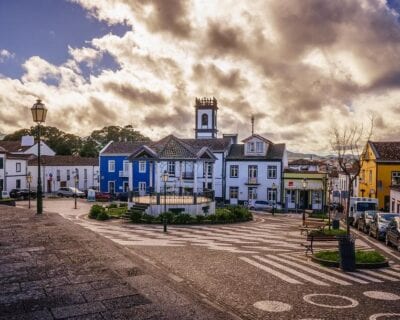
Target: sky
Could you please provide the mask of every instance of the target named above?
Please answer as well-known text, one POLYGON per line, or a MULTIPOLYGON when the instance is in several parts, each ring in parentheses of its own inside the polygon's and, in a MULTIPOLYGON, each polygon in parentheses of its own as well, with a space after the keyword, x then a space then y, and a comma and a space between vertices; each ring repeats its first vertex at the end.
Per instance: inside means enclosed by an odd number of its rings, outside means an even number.
POLYGON ((225 0, 0 0, 0 133, 9 133, 33 125, 30 109, 37 98, 41 98, 48 109, 46 124, 82 136, 108 125, 129 125, 155 140, 169 134, 189 138, 194 137, 194 102, 196 97, 216 97, 218 101, 218 133, 238 133, 241 140, 251 134, 251 115, 255 115, 255 132, 276 143, 284 142, 289 150, 300 152, 330 153, 331 128, 358 125, 368 126, 370 117, 374 118, 373 140, 399 140, 400 98, 400 0, 366 0, 257 0, 247 1, 225 0))

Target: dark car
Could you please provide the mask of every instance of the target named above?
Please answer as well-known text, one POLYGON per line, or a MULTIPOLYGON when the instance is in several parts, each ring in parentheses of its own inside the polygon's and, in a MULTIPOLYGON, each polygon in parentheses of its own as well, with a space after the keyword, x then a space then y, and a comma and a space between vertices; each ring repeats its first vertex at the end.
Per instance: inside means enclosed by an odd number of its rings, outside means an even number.
POLYGON ((368 233, 370 228, 370 225, 372 221, 373 217, 376 212, 377 211, 366 211, 362 213, 361 213, 360 217, 358 220, 357 227, 358 225, 358 230, 360 230, 364 232, 364 233, 368 233))
POLYGON ((116 199, 117 200, 125 202, 128 202, 129 198, 129 192, 121 192, 117 194, 116 199))
POLYGON ((21 199, 26 200, 29 198, 29 194, 31 198, 36 198, 36 192, 32 190, 26 189, 12 189, 9 194, 11 198, 17 199, 21 199))
POLYGON ((398 249, 396 250, 400 251, 400 216, 397 216, 392 219, 389 223, 387 228, 386 233, 385 241, 386 245, 393 245, 398 249))
POLYGON ((113 198, 111 194, 109 193, 104 192, 100 192, 96 191, 95 194, 95 200, 98 201, 111 201, 113 198))
POLYGON ((386 230, 390 221, 395 217, 400 216, 400 214, 392 213, 376 212, 374 215, 370 224, 369 235, 378 239, 385 239, 386 234, 386 230))

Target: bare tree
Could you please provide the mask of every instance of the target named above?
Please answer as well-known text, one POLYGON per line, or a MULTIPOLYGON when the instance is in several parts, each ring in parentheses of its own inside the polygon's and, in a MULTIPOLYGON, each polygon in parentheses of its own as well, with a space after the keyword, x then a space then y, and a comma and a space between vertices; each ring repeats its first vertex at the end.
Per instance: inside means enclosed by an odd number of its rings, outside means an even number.
POLYGON ((369 128, 365 129, 363 125, 354 124, 353 126, 342 129, 335 127, 332 129, 331 138, 331 147, 337 154, 339 166, 347 178, 348 186, 348 192, 346 202, 347 204, 345 209, 346 223, 346 231, 348 236, 350 233, 349 217, 350 203, 350 196, 353 190, 353 184, 359 175, 365 159, 366 146, 372 135, 374 123, 374 118, 371 116, 369 128))

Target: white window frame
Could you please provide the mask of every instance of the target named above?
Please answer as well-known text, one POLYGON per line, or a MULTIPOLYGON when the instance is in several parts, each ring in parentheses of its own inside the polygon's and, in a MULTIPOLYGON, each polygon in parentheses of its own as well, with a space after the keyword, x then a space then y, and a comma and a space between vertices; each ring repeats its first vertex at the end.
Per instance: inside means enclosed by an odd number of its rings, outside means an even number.
POLYGON ((248 142, 247 145, 247 152, 250 153, 254 153, 256 150, 255 143, 253 142, 248 142))
POLYGON ((248 168, 248 177, 250 178, 257 179, 258 175, 258 166, 256 165, 249 165, 248 168))
POLYGON ((264 143, 260 141, 257 141, 256 144, 256 152, 259 153, 265 152, 264 151, 264 143))
POLYGON ((129 161, 127 160, 123 160, 123 172, 128 172, 129 170, 129 161))
POLYGON ((267 179, 276 179, 277 177, 277 166, 275 165, 268 165, 267 168, 267 179))
POLYGON ((396 185, 400 184, 400 171, 392 171, 392 185, 396 185))
POLYGON ((239 176, 239 165, 230 165, 230 178, 238 178, 239 176))
POLYGON ((204 162, 203 177, 206 177, 206 170, 207 172, 207 178, 212 178, 213 174, 213 163, 211 162, 204 162), (208 170, 205 169, 208 167, 208 170))
POLYGON ((16 172, 21 172, 22 168, 21 170, 21 164, 22 163, 18 162, 16 164, 16 172))
POLYGON ((239 187, 235 186, 230 186, 229 189, 229 199, 238 199, 239 195, 239 187), (237 196, 234 196, 235 195, 237 196))
POLYGON ((110 189, 111 191, 110 184, 112 184, 114 185, 114 194, 116 191, 116 185, 115 181, 108 181, 108 192, 111 193, 110 189))
POLYGON ((108 172, 115 172, 115 160, 108 160, 108 172))
POLYGON ((176 173, 175 169, 176 171, 175 161, 168 161, 167 164, 167 171, 170 176, 175 176, 175 171, 176 173))
POLYGON ((268 188, 267 193, 267 198, 268 202, 271 202, 276 203, 277 199, 277 191, 276 189, 268 188))
POLYGON ((257 200, 257 187, 248 187, 248 198, 249 202, 251 200, 257 200))
POLYGON ((139 173, 145 173, 146 171, 146 161, 139 161, 139 173))

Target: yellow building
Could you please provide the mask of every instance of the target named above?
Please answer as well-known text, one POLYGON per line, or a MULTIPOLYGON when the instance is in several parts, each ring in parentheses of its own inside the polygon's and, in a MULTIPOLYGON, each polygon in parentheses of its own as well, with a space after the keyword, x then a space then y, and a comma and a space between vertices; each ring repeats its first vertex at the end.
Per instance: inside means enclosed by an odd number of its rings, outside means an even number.
POLYGON ((360 175, 359 196, 377 198, 379 202, 379 208, 390 210, 390 187, 394 185, 400 185, 400 142, 375 142, 369 141, 366 147, 366 151, 363 156, 362 161, 362 165, 360 175))

